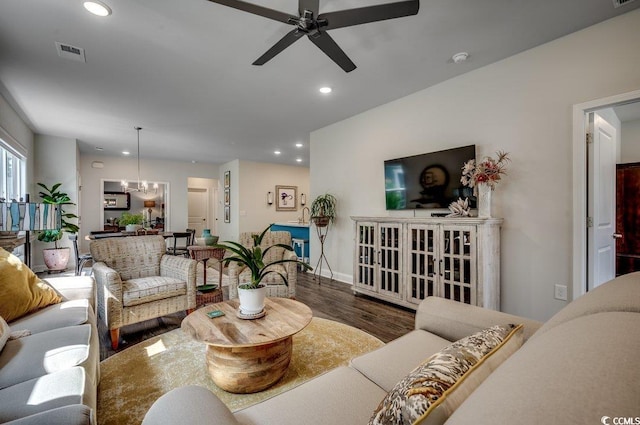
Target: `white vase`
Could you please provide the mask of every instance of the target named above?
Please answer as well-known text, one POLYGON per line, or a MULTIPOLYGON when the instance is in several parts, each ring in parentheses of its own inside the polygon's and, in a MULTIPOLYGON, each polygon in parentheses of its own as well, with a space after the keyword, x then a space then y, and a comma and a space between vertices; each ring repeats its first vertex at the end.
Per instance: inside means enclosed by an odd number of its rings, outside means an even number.
POLYGON ((478 197, 477 196, 478 207, 478 218, 491 218, 491 199, 492 189, 488 184, 484 183, 477 184, 477 191, 478 197))
POLYGON ((238 286, 238 295, 240 302, 240 312, 243 314, 257 314, 263 311, 265 305, 266 291, 266 286, 262 285, 255 289, 244 289, 238 286))

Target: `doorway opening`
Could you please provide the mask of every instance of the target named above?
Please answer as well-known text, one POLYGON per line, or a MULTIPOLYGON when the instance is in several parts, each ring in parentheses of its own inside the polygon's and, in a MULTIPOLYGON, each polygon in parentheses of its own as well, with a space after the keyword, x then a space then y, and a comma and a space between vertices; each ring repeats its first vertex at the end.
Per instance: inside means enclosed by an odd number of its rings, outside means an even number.
POLYGON ((148 228, 156 228, 160 230, 171 230, 170 223, 170 203, 169 198, 170 194, 168 182, 157 182, 157 189, 155 185, 145 193, 132 191, 128 193, 129 196, 120 202, 118 195, 127 195, 122 191, 121 180, 102 179, 101 182, 101 205, 99 210, 101 215, 100 220, 103 226, 101 230, 120 231, 119 219, 124 211, 133 214, 140 214, 143 218, 143 225, 148 228), (107 193, 112 195, 103 196, 107 193), (108 205, 110 201, 113 205, 108 205))
POLYGON ((217 207, 218 202, 217 193, 218 180, 202 178, 190 178, 188 180, 188 227, 195 230, 195 234, 198 238, 202 234, 204 229, 210 229, 212 235, 218 235, 217 220, 217 207))
MULTIPOLYGON (((594 288, 589 286, 589 282, 595 282, 589 274, 589 270, 593 273, 594 260, 588 256, 590 243, 595 246, 594 236, 588 231, 591 217, 588 210, 590 189, 589 180, 594 177, 589 169, 588 148, 586 137, 586 131, 589 127, 589 113, 600 111, 610 108, 619 111, 626 109, 634 109, 630 105, 638 106, 640 99, 640 90, 574 105, 573 110, 573 266, 572 298, 574 299, 594 288)), ((621 158, 619 153, 625 149, 619 149, 616 163, 625 162, 625 158, 621 158)), ((610 235, 613 239, 618 232, 624 229, 617 229, 610 235)), ((615 200, 613 205, 606 205, 615 211, 615 200)), ((628 142, 638 144, 638 140, 628 142)), ((635 119, 640 120, 640 113, 635 119)), ((632 118, 623 118, 627 120, 635 120, 632 118)), ((620 139, 624 139, 624 132, 620 139)), ((640 107, 636 107, 639 112, 640 107)))

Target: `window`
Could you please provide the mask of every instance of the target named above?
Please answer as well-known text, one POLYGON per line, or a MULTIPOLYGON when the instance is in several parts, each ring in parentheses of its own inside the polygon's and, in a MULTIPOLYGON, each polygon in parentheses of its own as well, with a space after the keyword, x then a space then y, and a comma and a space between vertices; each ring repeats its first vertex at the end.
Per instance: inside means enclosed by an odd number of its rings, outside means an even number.
POLYGON ((25 159, 12 152, 4 141, 0 138, 0 197, 9 201, 14 199, 19 201, 23 198, 25 191, 25 159))

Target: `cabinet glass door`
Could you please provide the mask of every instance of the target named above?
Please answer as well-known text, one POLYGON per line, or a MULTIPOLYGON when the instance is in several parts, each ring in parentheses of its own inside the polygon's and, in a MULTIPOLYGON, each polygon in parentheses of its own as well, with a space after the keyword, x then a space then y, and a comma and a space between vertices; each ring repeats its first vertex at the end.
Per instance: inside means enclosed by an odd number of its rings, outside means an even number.
POLYGON ((408 240, 406 245, 408 248, 408 257, 407 280, 408 284, 407 293, 407 300, 416 304, 428 296, 437 295, 436 291, 439 271, 437 259, 439 253, 437 249, 438 243, 438 226, 432 225, 408 225, 408 240))
POLYGON ((476 248, 476 231, 474 226, 448 226, 444 225, 442 229, 440 249, 441 274, 442 282, 438 296, 469 304, 476 304, 476 268, 471 266, 476 260, 475 246, 476 248))
POLYGON ((375 223, 358 223, 357 227, 356 266, 356 276, 355 285, 373 290, 375 287, 375 281, 374 281, 376 262, 376 227, 375 223))
POLYGON ((378 229, 379 239, 378 243, 379 255, 378 263, 379 265, 379 292, 390 296, 401 297, 401 280, 402 266, 401 249, 402 243, 401 226, 397 224, 380 223, 378 229))

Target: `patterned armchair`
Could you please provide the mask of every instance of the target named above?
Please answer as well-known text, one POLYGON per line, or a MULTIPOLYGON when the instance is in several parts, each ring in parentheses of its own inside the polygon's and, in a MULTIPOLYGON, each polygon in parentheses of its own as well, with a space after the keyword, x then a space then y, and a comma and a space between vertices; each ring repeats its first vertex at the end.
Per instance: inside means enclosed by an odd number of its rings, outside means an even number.
MULTIPOLYGON (((262 282, 267 286, 267 297, 276 297, 295 298, 296 293, 297 273, 297 264, 292 262, 270 266, 274 269, 278 271, 287 277, 288 286, 285 285, 280 275, 276 273, 271 273, 265 277, 262 282)), ((250 270, 245 266, 232 262, 228 266, 229 286, 229 299, 238 298, 237 289, 238 285, 250 282, 250 270)), ((267 247, 277 244, 283 244, 291 246, 291 236, 289 232, 283 231, 269 231, 264 236, 261 246, 263 250, 267 247)), ((276 247, 269 250, 264 259, 265 264, 282 259, 297 259, 295 252, 286 250, 282 248, 276 247)), ((245 232, 240 234, 240 238, 239 243, 248 248, 253 248, 253 242, 252 236, 256 232, 245 232)))
POLYGON ((99 318, 104 321, 110 331, 113 350, 117 349, 119 342, 119 330, 123 326, 162 316, 184 310, 194 309, 196 305, 196 261, 182 257, 165 255, 166 245, 163 236, 133 236, 121 238, 108 238, 91 241, 90 250, 94 262, 93 271, 97 285, 99 318))

